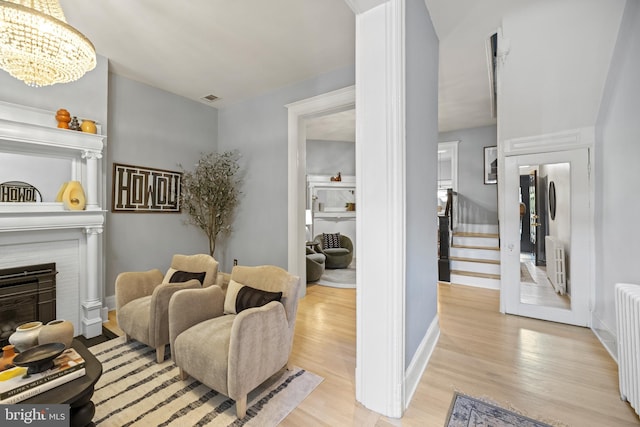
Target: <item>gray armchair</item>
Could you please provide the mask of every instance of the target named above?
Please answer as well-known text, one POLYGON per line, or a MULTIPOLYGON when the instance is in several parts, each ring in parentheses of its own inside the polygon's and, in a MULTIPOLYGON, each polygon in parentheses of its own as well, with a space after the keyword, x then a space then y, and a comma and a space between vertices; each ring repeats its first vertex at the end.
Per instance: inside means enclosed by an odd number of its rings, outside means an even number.
POLYGON ((287 365, 292 346, 297 309, 300 280, 279 267, 271 266, 260 266, 256 267, 236 266, 232 271, 227 295, 217 286, 201 289, 188 289, 177 292, 172 296, 169 306, 170 330, 170 343, 173 360, 179 368, 181 378, 185 379, 190 375, 205 385, 235 400, 237 417, 242 419, 246 413, 248 393, 287 365), (240 296, 245 290, 252 295, 282 293, 280 301, 274 300, 262 305, 266 300, 245 307, 241 302, 250 300, 240 296))
POLYGON ((353 244, 349 237, 341 234, 340 237, 340 247, 329 248, 324 246, 323 238, 323 234, 319 234, 313 239, 316 244, 316 250, 326 256, 325 265, 326 269, 336 269, 347 268, 353 260, 353 244))
POLYGON ((212 287, 218 280, 218 262, 211 256, 205 254, 189 255, 174 255, 169 269, 164 276, 160 270, 156 269, 143 272, 126 272, 118 274, 115 284, 116 306, 116 317, 119 327, 124 331, 126 340, 134 339, 156 349, 157 363, 164 361, 165 345, 169 343, 169 330, 168 307, 171 296, 178 290, 189 288, 212 287))
POLYGON ((317 253, 310 248, 306 248, 306 279, 307 283, 315 282, 320 279, 325 270, 325 256, 321 253, 317 253))

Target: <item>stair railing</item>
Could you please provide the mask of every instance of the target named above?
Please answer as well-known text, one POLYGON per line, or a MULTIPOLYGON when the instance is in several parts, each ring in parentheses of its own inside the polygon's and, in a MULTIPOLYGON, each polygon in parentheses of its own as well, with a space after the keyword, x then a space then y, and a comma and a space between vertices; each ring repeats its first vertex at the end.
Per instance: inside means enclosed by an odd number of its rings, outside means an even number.
POLYGON ((450 265, 449 252, 452 242, 453 229, 454 197, 455 192, 451 189, 447 189, 447 199, 443 215, 438 215, 438 280, 446 282, 450 282, 450 265))

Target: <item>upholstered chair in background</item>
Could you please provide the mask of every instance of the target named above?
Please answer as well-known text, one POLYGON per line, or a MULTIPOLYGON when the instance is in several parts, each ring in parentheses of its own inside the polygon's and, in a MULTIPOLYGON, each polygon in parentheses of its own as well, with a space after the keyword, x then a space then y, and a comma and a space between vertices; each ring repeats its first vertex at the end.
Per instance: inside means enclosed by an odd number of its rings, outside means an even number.
POLYGON ((307 283, 315 282, 320 279, 325 270, 325 255, 321 253, 318 253, 309 248, 306 248, 306 279, 307 283))
POLYGON ((226 294, 217 286, 200 289, 187 289, 176 292, 172 297, 169 306, 170 330, 170 344, 173 360, 179 368, 181 378, 185 379, 190 375, 207 386, 235 400, 237 417, 244 418, 247 406, 247 394, 287 365, 292 346, 299 294, 300 279, 277 266, 234 266, 226 294))
POLYGON ((158 364, 164 360, 165 347, 169 342, 169 330, 168 307, 171 296, 180 289, 210 287, 218 282, 218 262, 212 257, 206 254, 186 255, 175 254, 172 259, 171 265, 165 275, 158 269, 141 272, 123 272, 117 276, 115 284, 116 306, 116 315, 118 326, 124 331, 126 340, 132 338, 156 349, 158 364))
POLYGON ((351 263, 353 259, 353 243, 348 237, 339 233, 324 233, 316 236, 314 239, 315 246, 317 251, 325 255, 325 268, 330 269, 336 269, 347 268, 351 263))

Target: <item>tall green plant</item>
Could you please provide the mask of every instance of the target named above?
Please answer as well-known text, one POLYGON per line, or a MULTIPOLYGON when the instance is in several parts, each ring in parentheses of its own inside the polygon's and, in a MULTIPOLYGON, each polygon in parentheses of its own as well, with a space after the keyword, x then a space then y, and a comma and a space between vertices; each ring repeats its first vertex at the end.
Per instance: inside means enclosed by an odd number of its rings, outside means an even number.
POLYGON ((238 175, 240 169, 238 164, 239 154, 237 150, 220 153, 203 153, 192 172, 183 170, 181 193, 182 208, 190 215, 186 223, 198 226, 204 231, 209 240, 210 255, 213 256, 216 246, 216 240, 221 233, 226 234, 231 233, 231 223, 235 209, 239 202, 241 180, 238 175))

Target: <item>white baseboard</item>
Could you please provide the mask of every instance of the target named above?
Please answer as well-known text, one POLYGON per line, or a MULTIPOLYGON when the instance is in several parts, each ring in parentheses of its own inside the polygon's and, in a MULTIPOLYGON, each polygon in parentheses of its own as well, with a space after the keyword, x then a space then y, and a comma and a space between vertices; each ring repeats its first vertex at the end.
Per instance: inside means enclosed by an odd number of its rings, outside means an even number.
POLYGON ((116 306, 115 294, 111 296, 105 297, 104 302, 104 307, 105 305, 108 309, 108 311, 115 310, 116 306))
POLYGON ((410 403, 437 343, 440 335, 439 320, 438 315, 436 315, 430 325, 426 333, 405 373, 404 385, 405 391, 404 411, 407 409, 410 403))
POLYGON ((593 332, 599 340, 603 346, 608 352, 614 361, 618 364, 617 351, 617 338, 615 334, 597 317, 592 313, 591 318, 591 328, 593 332))

